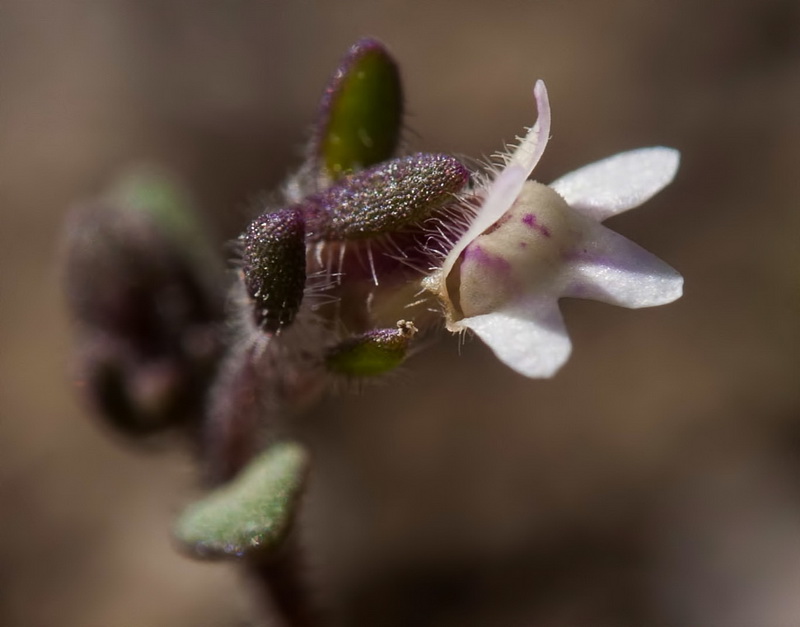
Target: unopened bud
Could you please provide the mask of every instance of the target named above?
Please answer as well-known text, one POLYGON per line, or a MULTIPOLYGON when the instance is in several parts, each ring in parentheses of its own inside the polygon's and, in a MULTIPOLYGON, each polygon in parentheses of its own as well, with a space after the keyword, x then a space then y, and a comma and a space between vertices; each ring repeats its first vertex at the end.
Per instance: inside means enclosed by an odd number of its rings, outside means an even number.
POLYGON ((85 206, 72 213, 67 233, 65 264, 68 301, 77 326, 79 369, 89 398, 113 425, 128 433, 145 433, 169 426, 193 416, 202 402, 202 391, 214 370, 219 351, 217 328, 222 316, 222 288, 212 280, 220 276, 213 255, 190 208, 183 202, 181 193, 161 174, 156 179, 148 172, 125 178, 125 194, 117 186, 107 198, 85 206))
POLYGON ((257 324, 268 332, 276 332, 293 321, 301 305, 306 278, 305 222, 301 213, 295 209, 286 209, 273 213, 266 213, 252 221, 242 236, 244 247, 243 272, 247 292, 254 302, 254 316, 257 324))
POLYGON ((419 153, 415 155, 382 163, 369 169, 347 177, 328 189, 305 200, 300 207, 306 217, 310 240, 350 240, 367 239, 394 232, 410 226, 419 224, 452 200, 468 181, 469 172, 457 159, 443 154, 419 153))

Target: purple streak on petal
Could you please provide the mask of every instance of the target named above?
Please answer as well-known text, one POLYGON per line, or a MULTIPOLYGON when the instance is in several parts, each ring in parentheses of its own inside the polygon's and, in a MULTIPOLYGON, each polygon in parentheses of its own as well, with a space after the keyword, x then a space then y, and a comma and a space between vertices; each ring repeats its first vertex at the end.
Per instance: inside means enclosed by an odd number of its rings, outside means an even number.
POLYGON ((526 171, 518 166, 509 166, 495 179, 488 191, 487 196, 469 228, 462 236, 448 254, 442 266, 442 272, 444 276, 448 276, 456 261, 467 246, 503 216, 513 204, 521 190, 526 178, 526 171))
POLYGON ((506 274, 511 272, 511 265, 508 260, 500 256, 488 253, 480 246, 476 244, 472 244, 466 248, 463 255, 463 259, 465 263, 474 263, 486 267, 499 274, 506 274))
POLYGON ((509 212, 504 213, 499 219, 482 233, 487 235, 495 231, 510 220, 512 216, 509 212))
POLYGON ((487 190, 485 199, 469 228, 449 253, 442 265, 442 274, 447 276, 464 249, 479 235, 488 229, 508 211, 520 193, 523 186, 541 157, 549 138, 551 119, 550 107, 547 91, 543 81, 538 80, 534 88, 534 95, 537 104, 538 118, 536 122, 509 159, 505 168, 494 180, 487 190))
POLYGON ((525 225, 534 230, 540 233, 545 237, 550 238, 551 236, 551 232, 549 228, 542 224, 538 222, 535 214, 531 213, 527 213, 522 217, 522 221, 525 225))

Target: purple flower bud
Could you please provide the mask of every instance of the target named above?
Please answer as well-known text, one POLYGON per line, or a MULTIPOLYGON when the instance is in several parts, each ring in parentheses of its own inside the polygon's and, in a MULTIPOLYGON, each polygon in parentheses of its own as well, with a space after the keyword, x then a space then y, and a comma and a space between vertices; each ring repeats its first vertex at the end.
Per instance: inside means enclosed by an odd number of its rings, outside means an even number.
POLYGON ((287 209, 272 213, 265 213, 250 223, 242 238, 244 245, 243 269, 245 286, 249 295, 254 301, 254 316, 256 324, 268 332, 273 333, 290 324, 294 319, 301 305, 306 277, 305 223, 302 215, 297 209, 287 209))
POLYGON ((309 241, 367 239, 394 232, 421 223, 453 199, 468 181, 469 172, 456 158, 443 154, 418 153, 409 157, 394 159, 348 177, 323 192, 306 199, 298 208, 305 214, 309 241))
POLYGON ((164 177, 141 173, 125 180, 125 193, 118 187, 106 200, 81 207, 71 214, 66 239, 65 270, 68 302, 77 327, 78 369, 88 398, 115 427, 129 434, 142 434, 197 418, 206 386, 213 373, 220 350, 217 332, 223 314, 222 288, 212 280, 221 276, 212 250, 203 248, 207 244, 192 209, 182 201, 179 191, 164 177))

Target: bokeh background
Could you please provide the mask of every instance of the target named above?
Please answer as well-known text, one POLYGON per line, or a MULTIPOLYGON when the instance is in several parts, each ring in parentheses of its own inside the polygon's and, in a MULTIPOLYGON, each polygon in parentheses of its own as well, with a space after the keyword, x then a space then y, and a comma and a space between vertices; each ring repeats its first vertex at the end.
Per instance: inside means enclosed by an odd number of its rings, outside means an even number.
POLYGON ((676 266, 686 276, 686 296, 673 306, 634 312, 580 300, 563 304, 576 349, 570 362, 553 381, 528 381, 501 366, 477 340, 458 350, 454 338, 444 338, 388 384, 328 400, 299 427, 318 456, 303 522, 309 549, 308 573, 332 617, 356 625, 628 626, 785 627, 800 624, 800 3, 795 0, 583 0, 506 2, 69 0, 0 0, 0 591, 0 625, 220 626, 250 624, 254 615, 246 586, 231 566, 194 563, 174 552, 168 532, 172 517, 195 493, 196 479, 188 456, 164 444, 132 449, 106 431, 79 405, 69 371, 70 335, 59 284, 59 233, 70 205, 97 192, 121 167, 138 160, 160 161, 185 177, 222 242, 242 228, 250 200, 294 168, 320 93, 339 56, 361 35, 376 35, 388 44, 404 68, 410 148, 486 157, 534 121, 531 88, 536 77, 547 80, 553 108, 553 138, 536 176, 544 181, 614 152, 655 143, 678 147, 684 156, 676 182, 641 209, 614 219, 614 227, 676 266))

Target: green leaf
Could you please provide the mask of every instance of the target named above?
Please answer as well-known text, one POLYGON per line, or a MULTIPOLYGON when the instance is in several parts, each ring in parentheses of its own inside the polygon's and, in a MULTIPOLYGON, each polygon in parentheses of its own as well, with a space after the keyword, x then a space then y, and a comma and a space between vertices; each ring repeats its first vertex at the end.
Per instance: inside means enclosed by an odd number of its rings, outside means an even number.
POLYGON ((351 48, 330 81, 321 104, 317 138, 313 145, 313 152, 320 162, 320 166, 330 179, 335 180, 348 173, 362 169, 391 158, 394 154, 398 144, 403 112, 403 96, 399 71, 395 62, 381 43, 372 39, 362 39, 351 48))
POLYGON ((197 557, 207 559, 244 556, 250 554, 271 552, 279 547, 291 528, 299 497, 303 489, 309 461, 307 452, 299 443, 277 443, 255 459, 230 483, 214 491, 204 499, 187 507, 177 522, 174 533, 181 543, 197 557))

